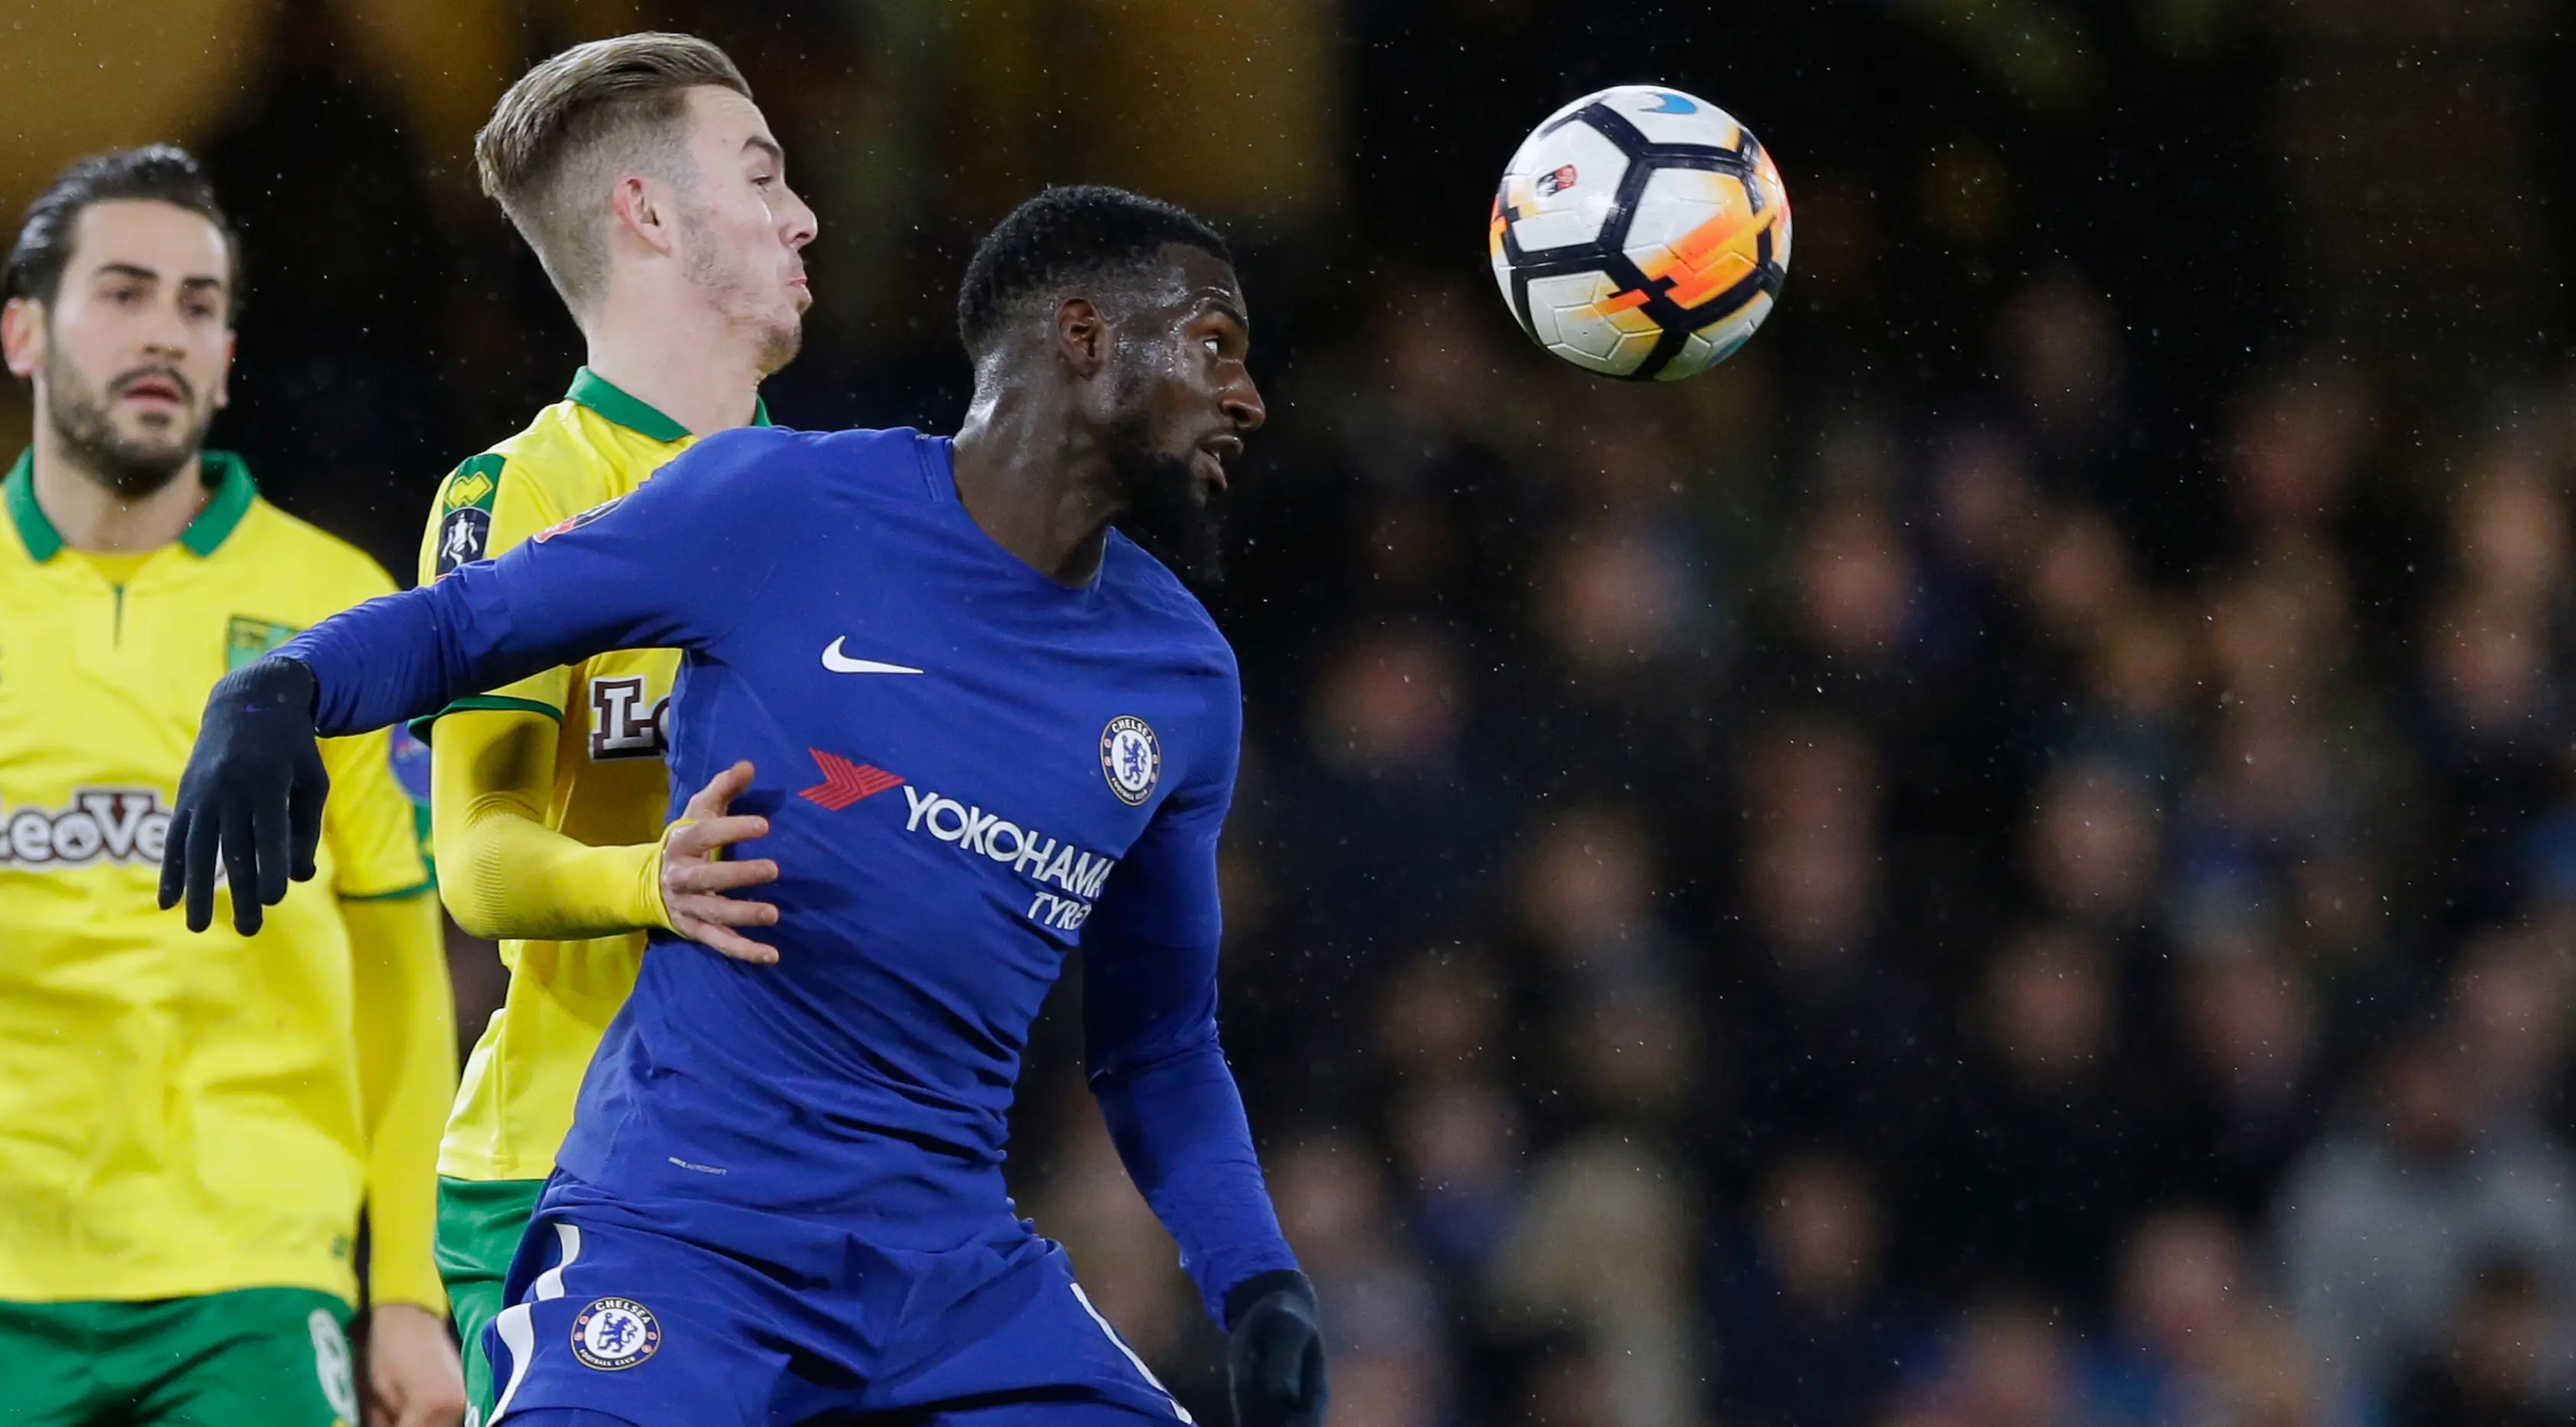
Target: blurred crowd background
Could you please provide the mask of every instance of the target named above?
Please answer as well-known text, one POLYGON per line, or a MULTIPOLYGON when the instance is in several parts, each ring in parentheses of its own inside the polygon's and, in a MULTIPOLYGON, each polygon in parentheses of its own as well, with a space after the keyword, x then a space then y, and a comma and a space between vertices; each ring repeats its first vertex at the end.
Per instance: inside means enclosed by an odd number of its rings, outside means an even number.
MULTIPOLYGON (((2576 371, 2567 280, 2576 78, 2566 9, 2529 0, 1885 0, 1733 6, 1622 0, 168 0, 0 4, 0 193, 14 206, 81 149, 174 137, 206 156, 243 227, 251 278, 232 408, 216 429, 280 500, 409 570, 434 481, 561 393, 580 349, 542 275, 471 181, 469 135, 509 77, 569 41, 653 25, 705 33, 740 59, 822 218, 806 353, 766 393, 787 425, 953 424, 963 404, 950 286, 980 228, 1044 181, 1117 181, 1202 209, 1240 245, 1271 416, 1232 512, 1232 578, 1209 597, 1243 656, 1250 743, 1228 845, 1227 1034, 1285 1222, 1327 1305, 1338 1427, 2450 1427, 2576 1422, 2576 532, 2576 371), (1568 97, 1626 80, 1671 82, 1730 108, 1776 152, 1798 215, 1792 277, 1767 330, 1716 374, 1672 388, 1605 385, 1544 359, 1512 330, 1483 268, 1489 188, 1521 133, 1568 97)), ((1059 1005, 1042 1024, 1021 1096, 1014 1167, 1024 1209, 1069 1246, 1094 1296, 1204 1420, 1222 1421, 1219 1348, 1081 1090, 1077 1024, 1059 1005)), ((499 999, 491 949, 456 940, 466 1033, 499 999)))

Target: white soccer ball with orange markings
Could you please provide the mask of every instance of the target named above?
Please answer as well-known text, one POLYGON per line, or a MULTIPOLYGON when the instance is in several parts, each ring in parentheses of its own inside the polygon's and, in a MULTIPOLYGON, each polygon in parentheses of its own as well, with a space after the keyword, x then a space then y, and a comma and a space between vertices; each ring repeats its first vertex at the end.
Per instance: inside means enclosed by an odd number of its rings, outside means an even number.
POLYGON ((1502 179, 1488 228, 1493 272, 1519 324, 1544 348, 1580 368, 1624 380, 1677 380, 1703 372, 1739 349, 1768 316, 1787 273, 1792 223, 1785 188, 1773 160, 1748 130, 1719 108, 1676 89, 1622 85, 1575 100, 1548 118, 1521 144, 1502 179))

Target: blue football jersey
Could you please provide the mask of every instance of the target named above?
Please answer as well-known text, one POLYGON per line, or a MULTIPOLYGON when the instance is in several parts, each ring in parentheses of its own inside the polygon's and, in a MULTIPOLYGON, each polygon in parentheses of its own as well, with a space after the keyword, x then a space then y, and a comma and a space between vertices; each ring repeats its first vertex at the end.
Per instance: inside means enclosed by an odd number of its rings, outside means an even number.
POLYGON ((1245 1276, 1294 1263, 1279 1233, 1216 1036, 1217 840, 1236 771, 1242 708, 1233 654, 1197 600, 1159 563, 1113 531, 1098 576, 1078 588, 1056 583, 993 542, 958 500, 946 440, 904 430, 810 433, 754 428, 709 437, 633 493, 425 588, 373 602, 309 630, 280 651, 314 669, 326 736, 395 723, 532 672, 619 647, 679 647, 685 654, 668 712, 673 807, 737 758, 756 763, 755 791, 735 806, 770 817, 771 835, 740 852, 777 860, 777 966, 748 966, 658 932, 588 1075, 561 1166, 636 1203, 694 1201, 845 1223, 893 1248, 941 1248, 1010 1217, 999 1166, 1026 1032, 1071 949, 1084 948, 1088 1068, 1129 1169, 1177 1239, 1211 1309, 1245 1276))

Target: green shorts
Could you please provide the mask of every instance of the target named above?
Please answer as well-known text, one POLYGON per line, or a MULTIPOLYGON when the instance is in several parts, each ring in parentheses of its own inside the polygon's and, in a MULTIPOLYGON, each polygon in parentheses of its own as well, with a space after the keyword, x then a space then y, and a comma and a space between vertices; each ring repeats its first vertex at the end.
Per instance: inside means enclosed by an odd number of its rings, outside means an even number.
POLYGON ((346 1332, 352 1308, 336 1296, 310 1289, 256 1288, 185 1298, 136 1302, 0 1303, 0 1427, 338 1427, 360 1420, 351 1351, 346 1332))
POLYGON ((483 1331, 503 1307, 504 1280, 546 1181, 540 1180, 473 1181, 441 1176, 439 1180, 435 1254, 461 1344, 470 1424, 479 1423, 490 1408, 493 1392, 491 1367, 482 1345, 483 1331))

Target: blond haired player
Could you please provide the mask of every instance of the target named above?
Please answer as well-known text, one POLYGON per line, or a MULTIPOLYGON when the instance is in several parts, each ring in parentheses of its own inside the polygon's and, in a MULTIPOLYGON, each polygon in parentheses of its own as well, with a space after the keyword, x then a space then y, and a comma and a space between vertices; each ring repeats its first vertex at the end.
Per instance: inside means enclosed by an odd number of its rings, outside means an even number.
POLYGON ((0 1420, 15 1427, 320 1426, 362 1417, 345 1329, 360 1288, 352 1260, 362 1204, 370 1221, 372 1322, 364 1420, 410 1427, 456 1423, 464 1403, 431 1251, 435 1143, 455 1076, 451 989, 413 816, 381 734, 326 745, 331 784, 317 879, 280 905, 263 934, 199 940, 152 907, 168 807, 210 685, 299 629, 394 586, 365 554, 265 503, 240 459, 201 447, 230 368, 238 254, 210 187, 189 155, 164 147, 97 155, 73 165, 33 205, 10 255, 0 346, 36 397, 34 443, 0 482, 0 1195, 0 1420))
MULTIPOLYGON (((540 258, 586 338, 587 360, 565 397, 523 431, 458 467, 442 486, 423 545, 421 577, 429 581, 630 492, 701 435, 765 420, 757 385, 795 355, 808 297, 800 251, 815 233, 815 216, 786 185, 782 152, 730 59, 691 36, 646 33, 581 45, 537 66, 506 92, 476 142, 481 179, 540 258)), ((570 1122, 579 1085, 608 1020, 634 985, 647 927, 667 927, 736 955, 764 954, 732 928, 766 920, 769 908, 720 895, 775 875, 768 862, 715 862, 713 850, 766 829, 761 820, 721 817, 748 770, 719 776, 662 848, 669 796, 660 719, 679 660, 675 651, 630 651, 603 655, 453 704, 434 723, 433 830, 444 898, 461 926, 501 940, 510 988, 469 1059, 440 1158, 438 1257, 465 1344, 469 1396, 488 1405, 491 1387, 480 1331, 500 1309, 502 1280, 570 1122)))

